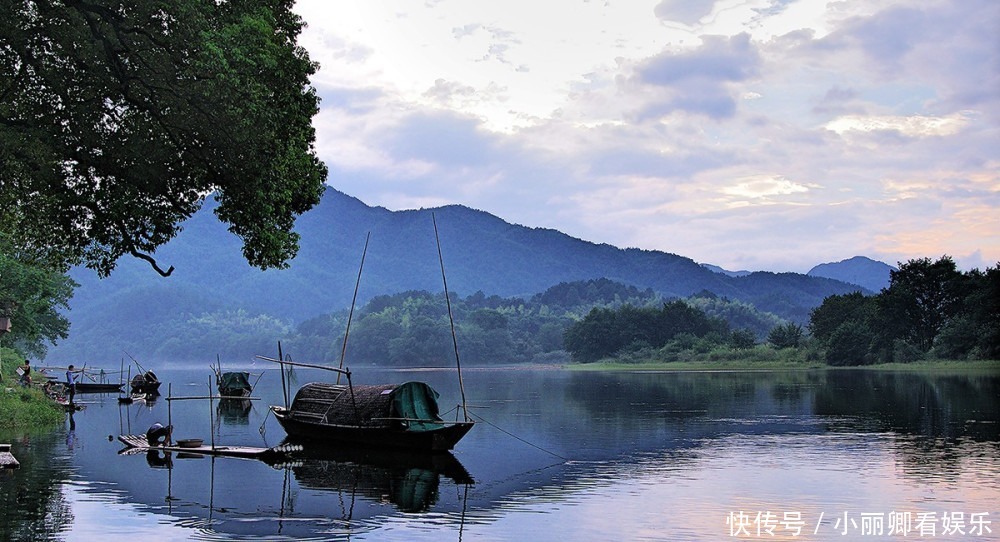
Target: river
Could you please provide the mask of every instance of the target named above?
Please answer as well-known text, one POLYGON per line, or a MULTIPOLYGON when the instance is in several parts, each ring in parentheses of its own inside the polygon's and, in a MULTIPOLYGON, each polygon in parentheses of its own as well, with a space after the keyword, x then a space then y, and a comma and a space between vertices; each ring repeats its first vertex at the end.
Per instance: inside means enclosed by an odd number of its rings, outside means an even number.
MULTIPOLYGON (((166 401, 165 396, 207 395, 212 379, 208 366, 159 368, 163 396, 153 402, 120 406, 115 395, 77 395, 86 406, 55 430, 32 434, 0 433, 0 442, 10 442, 22 468, 0 473, 0 539, 27 540, 568 540, 1000 540, 1000 376, 984 374, 923 374, 853 370, 592 373, 553 369, 469 369, 463 374, 470 412, 479 422, 451 454, 438 457, 377 456, 332 450, 280 466, 244 459, 121 454, 120 433, 143 433, 152 423, 173 421, 176 438, 197 438, 229 445, 274 446, 285 436, 266 406, 283 403, 280 372, 262 362, 245 369, 262 375, 250 406, 225 409, 205 401, 166 401)), ((454 418, 460 395, 454 370, 397 371, 362 369, 354 372, 355 384, 425 380, 441 393, 442 410, 454 418)), ((291 387, 329 377, 317 370, 296 369, 291 387)))

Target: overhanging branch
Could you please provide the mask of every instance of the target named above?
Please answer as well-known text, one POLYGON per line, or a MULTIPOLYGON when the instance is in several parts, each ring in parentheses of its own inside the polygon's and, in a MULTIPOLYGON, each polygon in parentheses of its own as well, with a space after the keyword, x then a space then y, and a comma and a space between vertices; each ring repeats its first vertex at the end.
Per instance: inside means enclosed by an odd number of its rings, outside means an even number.
POLYGON ((155 271, 159 273, 163 277, 169 277, 172 273, 174 271, 174 267, 171 265, 165 272, 160 268, 155 259, 149 255, 138 252, 134 250, 130 250, 130 254, 135 257, 147 261, 152 266, 155 271))

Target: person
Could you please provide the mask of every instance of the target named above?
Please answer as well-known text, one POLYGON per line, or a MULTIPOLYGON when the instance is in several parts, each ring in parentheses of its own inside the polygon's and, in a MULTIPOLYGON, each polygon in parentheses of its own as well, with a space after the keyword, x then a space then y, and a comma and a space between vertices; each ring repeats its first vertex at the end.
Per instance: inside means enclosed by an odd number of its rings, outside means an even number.
POLYGON ((23 366, 21 367, 22 373, 20 378, 20 382, 22 386, 29 387, 31 384, 31 371, 30 360, 26 359, 23 366))
POLYGON ((172 426, 170 425, 165 427, 157 422, 150 426, 146 434, 147 441, 150 446, 159 446, 169 442, 172 431, 172 426))
POLYGON ((74 398, 76 391, 76 385, 77 375, 75 370, 74 372, 74 365, 70 364, 66 373, 67 389, 68 402, 71 407, 73 404, 74 398))

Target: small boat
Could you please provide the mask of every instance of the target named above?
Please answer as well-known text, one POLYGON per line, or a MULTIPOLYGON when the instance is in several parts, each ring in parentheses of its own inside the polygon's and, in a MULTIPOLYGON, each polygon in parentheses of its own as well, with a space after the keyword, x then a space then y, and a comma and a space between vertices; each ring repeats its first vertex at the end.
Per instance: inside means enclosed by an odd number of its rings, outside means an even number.
POLYGON ((216 382, 219 395, 226 398, 235 399, 250 397, 254 387, 249 382, 250 373, 234 371, 232 372, 224 372, 216 371, 216 382))
POLYGON ((75 385, 75 390, 77 394, 84 393, 117 393, 121 391, 122 385, 120 384, 101 382, 77 382, 75 385))
POLYGON ((251 373, 243 371, 232 371, 222 372, 221 361, 217 359, 217 364, 211 367, 216 377, 216 383, 219 394, 224 400, 233 399, 241 399, 250 397, 257 383, 263 375, 263 373, 256 375, 257 379, 252 385, 250 382, 251 373))
POLYGON ((439 452, 451 450, 474 425, 472 420, 446 422, 440 418, 437 400, 439 394, 425 383, 413 381, 395 385, 371 385, 363 386, 343 385, 315 382, 306 384, 299 389, 290 407, 271 406, 271 410, 290 438, 383 449, 402 449, 439 452))
POLYGON ((139 394, 143 394, 147 396, 159 395, 159 388, 161 383, 153 371, 146 371, 131 378, 130 385, 130 393, 134 395, 139 394))
MULTIPOLYGON (((278 359, 256 356, 260 359, 281 364, 284 406, 270 406, 271 410, 290 438, 323 441, 340 445, 371 447, 375 449, 402 449, 414 451, 443 452, 451 450, 476 424, 468 415, 454 324, 437 227, 435 220, 434 228, 455 352, 456 365, 464 415, 462 421, 446 422, 439 416, 438 393, 425 383, 413 381, 400 384, 356 386, 352 385, 350 369, 344 369, 344 359, 354 307, 353 303, 348 318, 341 355, 340 368, 294 362, 282 359, 280 342, 278 359), (300 387, 289 406, 285 375, 285 366, 298 366, 328 370, 347 377, 347 385, 341 385, 339 375, 336 384, 313 382, 300 387)), ((367 238, 355 289, 356 298, 368 245, 367 238)))

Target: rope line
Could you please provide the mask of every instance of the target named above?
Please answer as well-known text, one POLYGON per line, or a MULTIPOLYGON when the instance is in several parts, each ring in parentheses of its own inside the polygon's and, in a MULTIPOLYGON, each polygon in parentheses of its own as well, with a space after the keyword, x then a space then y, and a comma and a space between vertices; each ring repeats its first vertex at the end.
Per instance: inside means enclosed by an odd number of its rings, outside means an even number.
POLYGON ((487 420, 481 416, 476 414, 474 417, 507 435, 520 441, 541 451, 563 460, 564 461, 571 461, 567 458, 528 441, 506 430, 487 420))

